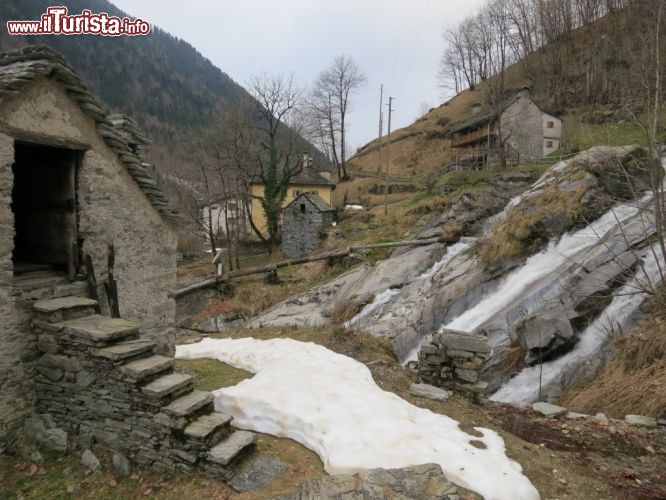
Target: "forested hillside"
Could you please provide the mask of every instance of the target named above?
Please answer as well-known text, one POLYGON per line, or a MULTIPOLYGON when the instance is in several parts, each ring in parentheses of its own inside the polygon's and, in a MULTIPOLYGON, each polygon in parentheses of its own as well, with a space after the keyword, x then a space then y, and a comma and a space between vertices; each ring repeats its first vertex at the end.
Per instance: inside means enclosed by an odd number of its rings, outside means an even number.
MULTIPOLYGON (((0 50, 4 51, 26 44, 45 43, 62 53, 96 94, 115 112, 121 112, 134 118, 154 142, 148 151, 149 158, 165 172, 186 177, 196 176, 196 169, 191 166, 195 147, 197 158, 213 157, 214 144, 210 144, 211 134, 206 132, 220 108, 249 96, 247 92, 188 43, 153 26, 150 35, 110 37, 91 35, 66 36, 60 35, 22 36, 8 36, 4 27, 7 20, 37 20, 53 3, 47 0, 6 0, 0 3, 0 50)), ((79 13, 84 9, 122 17, 127 15, 105 0, 66 0, 57 4, 66 6, 71 14, 79 13)), ((304 141, 300 147, 312 150, 310 146, 304 141)))

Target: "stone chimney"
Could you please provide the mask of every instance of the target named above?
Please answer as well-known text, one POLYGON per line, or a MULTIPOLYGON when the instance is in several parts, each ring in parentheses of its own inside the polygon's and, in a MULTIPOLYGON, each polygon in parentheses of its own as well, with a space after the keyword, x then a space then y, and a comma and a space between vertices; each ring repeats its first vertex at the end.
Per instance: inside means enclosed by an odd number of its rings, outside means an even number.
POLYGON ((303 168, 309 168, 313 166, 313 158, 309 156, 308 152, 303 152, 302 155, 302 164, 303 168))

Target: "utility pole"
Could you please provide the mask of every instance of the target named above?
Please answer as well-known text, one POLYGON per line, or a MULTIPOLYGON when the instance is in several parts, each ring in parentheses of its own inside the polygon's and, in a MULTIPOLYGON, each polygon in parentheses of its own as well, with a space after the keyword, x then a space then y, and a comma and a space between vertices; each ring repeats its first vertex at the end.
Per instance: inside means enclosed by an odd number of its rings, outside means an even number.
POLYGON ((377 173, 379 174, 382 169, 382 146, 383 124, 383 84, 381 84, 380 89, 380 95, 379 118, 379 124, 378 141, 379 145, 378 160, 378 164, 377 173))
POLYGON ((387 143, 387 157, 385 175, 384 198, 385 211, 385 215, 389 214, 388 213, 388 179, 389 175, 390 153, 390 147, 391 119, 391 115, 393 110, 392 105, 394 98, 389 96, 388 108, 388 120, 387 143))

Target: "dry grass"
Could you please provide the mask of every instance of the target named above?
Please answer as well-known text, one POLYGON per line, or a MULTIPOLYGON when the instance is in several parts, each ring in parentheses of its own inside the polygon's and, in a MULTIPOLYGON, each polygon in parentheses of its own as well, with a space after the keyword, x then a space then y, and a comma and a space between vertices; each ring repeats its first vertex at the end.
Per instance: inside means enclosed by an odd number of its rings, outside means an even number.
POLYGON ((556 186, 551 186, 544 193, 524 200, 521 204, 509 211, 505 220, 501 222, 479 246, 479 254, 485 264, 490 265, 509 258, 533 254, 546 244, 551 235, 544 231, 542 222, 554 214, 562 214, 565 219, 565 230, 571 228, 576 224, 582 222, 583 213, 581 200, 587 189, 583 187, 575 191, 564 192, 559 190, 556 186))
MULTIPOLYGON (((332 324, 341 325, 345 322, 349 320, 359 313, 365 304, 357 304, 350 302, 346 303, 338 304, 332 313, 329 318, 332 324)), ((368 298, 367 303, 371 303, 374 299, 374 295, 368 298)))
POLYGON ((522 348, 519 340, 516 336, 509 345, 498 348, 498 354, 502 362, 502 373, 505 377, 518 372, 525 367, 525 353, 522 348))
POLYGON ((621 418, 627 414, 638 414, 663 418, 666 414, 666 314, 661 313, 658 317, 649 318, 638 331, 629 337, 618 337, 614 343, 614 358, 606 364, 599 374, 584 381, 576 387, 563 394, 559 402, 573 410, 592 414, 601 411, 613 417, 621 418))

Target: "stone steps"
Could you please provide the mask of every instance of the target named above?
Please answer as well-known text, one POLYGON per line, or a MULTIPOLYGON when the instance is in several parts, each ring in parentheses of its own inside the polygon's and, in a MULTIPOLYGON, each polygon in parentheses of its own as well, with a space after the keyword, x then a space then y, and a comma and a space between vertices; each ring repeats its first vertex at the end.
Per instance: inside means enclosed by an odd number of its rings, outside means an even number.
POLYGON ((155 422, 160 423, 174 429, 183 430, 195 418, 202 414, 213 412, 213 396, 210 392, 195 390, 190 393, 175 400, 168 405, 162 408, 160 413, 155 416, 155 422))
POLYGON ((213 412, 199 417, 187 426, 184 430, 184 435, 192 440, 203 444, 208 447, 213 445, 218 442, 231 431, 230 424, 233 419, 232 415, 222 412, 213 412))
POLYGON ((88 298, 73 296, 67 296, 58 298, 38 300, 33 305, 34 317, 52 323, 57 323, 92 315, 95 313, 95 309, 98 303, 94 300, 88 298))
POLYGON ((205 458, 210 462, 225 466, 229 465, 241 452, 255 443, 257 437, 254 433, 247 431, 234 431, 228 438, 211 448, 205 458))
POLYGON ((156 342, 139 338, 139 327, 131 321, 94 314, 95 301, 79 297, 60 297, 39 300, 34 304, 32 325, 43 347, 39 366, 41 378, 64 380, 62 372, 78 375, 74 387, 75 397, 91 407, 85 411, 98 416, 98 421, 90 424, 102 429, 94 437, 107 446, 118 440, 114 436, 124 435, 125 442, 136 439, 134 460, 137 464, 168 472, 189 471, 199 468, 223 480, 230 479, 238 463, 253 447, 256 437, 253 433, 231 429, 232 415, 214 411, 214 398, 210 392, 194 390, 193 375, 173 371, 176 359, 155 354, 156 342), (87 362, 99 375, 91 374, 85 379, 80 365, 87 362), (113 405, 106 403, 110 385, 113 389, 113 405), (137 419, 138 424, 125 424, 123 418, 137 419), (160 448, 154 448, 154 443, 160 441, 160 448))
POLYGON ((132 361, 118 368, 119 372, 127 379, 133 382, 143 381, 149 377, 157 374, 172 370, 175 364, 175 359, 166 357, 159 355, 154 355, 133 361, 132 361))
POLYGON ((36 300, 70 296, 88 297, 88 285, 86 280, 70 282, 61 276, 44 276, 18 280, 17 283, 22 293, 23 298, 29 300, 36 300))
POLYGON ((253 450, 256 439, 256 434, 246 431, 235 431, 224 440, 212 447, 206 454, 202 466, 207 472, 224 481, 230 480, 233 475, 236 468, 243 459, 253 450))
POLYGON ((107 359, 111 361, 123 361, 147 354, 152 354, 153 350, 156 346, 155 342, 147 340, 132 340, 128 341, 120 342, 104 348, 90 348, 90 354, 95 357, 107 359))
POLYGON ((118 318, 112 318, 96 314, 60 323, 53 325, 62 328, 62 333, 75 337, 79 340, 97 347, 98 346, 103 347, 113 342, 121 339, 134 338, 138 335, 139 327, 133 322, 118 318))
POLYGON ((156 402, 172 401, 177 398, 192 391, 193 387, 193 376, 181 373, 174 373, 162 376, 141 388, 142 393, 146 395, 149 400, 156 402))

